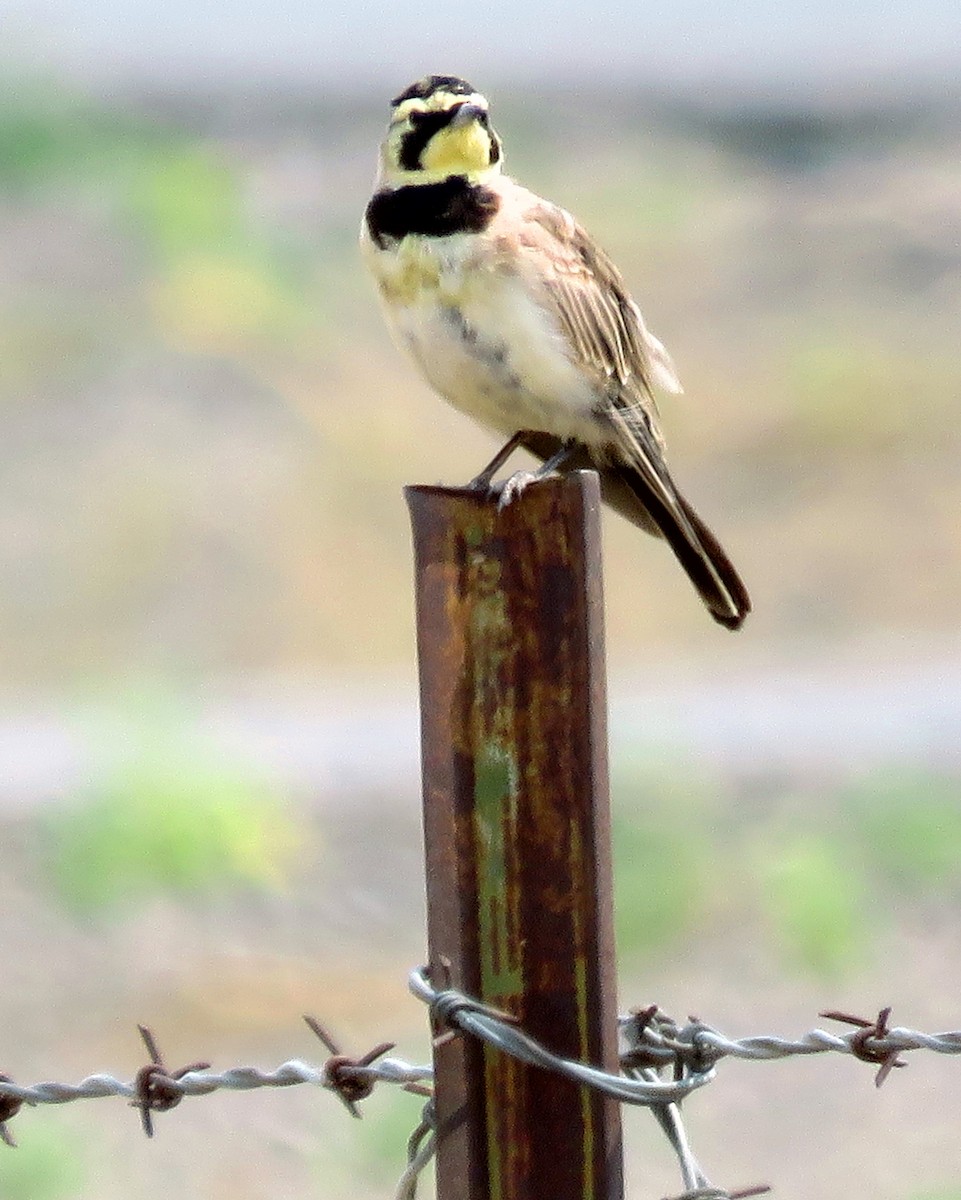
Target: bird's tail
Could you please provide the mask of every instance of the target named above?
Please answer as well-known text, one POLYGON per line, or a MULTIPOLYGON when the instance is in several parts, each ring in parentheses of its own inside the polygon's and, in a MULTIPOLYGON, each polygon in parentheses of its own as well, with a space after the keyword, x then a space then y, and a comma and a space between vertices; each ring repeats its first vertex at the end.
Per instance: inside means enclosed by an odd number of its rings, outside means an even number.
POLYGON ((625 464, 618 463, 601 470, 602 493, 607 501, 636 524, 665 538, 713 618, 727 628, 738 629, 751 610, 751 602, 746 587, 719 541, 677 489, 671 483, 669 503, 651 488, 642 475, 625 464))
MULTIPOLYGON (((676 488, 662 463, 652 467, 654 487, 643 471, 624 459, 612 462, 599 460, 586 445, 573 445, 564 470, 595 469, 600 475, 602 497, 612 508, 647 532, 665 538, 713 618, 728 629, 739 629, 751 609, 751 601, 745 585, 718 540, 676 488)), ((520 444, 542 460, 550 459, 562 446, 561 440, 550 434, 525 431, 520 444)))

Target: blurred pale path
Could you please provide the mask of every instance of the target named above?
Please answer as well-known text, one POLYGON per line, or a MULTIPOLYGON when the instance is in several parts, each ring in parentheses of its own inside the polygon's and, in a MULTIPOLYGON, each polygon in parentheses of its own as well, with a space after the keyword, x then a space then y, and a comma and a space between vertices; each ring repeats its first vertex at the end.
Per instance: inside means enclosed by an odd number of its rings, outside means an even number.
MULTIPOLYGON (((886 662, 884 666, 802 669, 795 665, 727 676, 718 684, 674 665, 673 680, 666 687, 643 668, 616 671, 611 699, 611 753, 614 761, 696 761, 699 770, 737 784, 768 776, 807 778, 825 772, 841 779, 908 761, 933 772, 961 773, 961 655, 941 646, 915 661, 886 662)), ((241 697, 228 686, 208 690, 202 704, 191 704, 195 731, 226 760, 254 778, 268 778, 284 793, 310 797, 322 808, 368 804, 370 796, 415 812, 419 790, 419 727, 414 688, 384 681, 307 683, 246 680, 241 697)), ((13 713, 0 710, 0 811, 46 808, 120 766, 139 750, 124 710, 88 706, 65 711, 47 707, 13 713)))

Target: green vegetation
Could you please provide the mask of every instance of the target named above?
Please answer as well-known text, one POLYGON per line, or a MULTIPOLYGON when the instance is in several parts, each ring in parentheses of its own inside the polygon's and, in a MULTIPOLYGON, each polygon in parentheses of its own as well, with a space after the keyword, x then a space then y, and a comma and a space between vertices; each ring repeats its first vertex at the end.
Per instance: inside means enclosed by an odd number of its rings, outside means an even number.
POLYGON ((85 1143, 48 1109, 32 1110, 29 1125, 23 1132, 13 1124, 10 1131, 16 1134, 18 1142, 15 1152, 5 1148, 0 1157, 0 1194, 19 1200, 62 1200, 77 1195, 85 1184, 85 1143))
POLYGON ((0 194, 7 192, 27 201, 31 194, 49 188, 67 176, 76 183, 78 175, 95 169, 101 172, 117 161, 118 152, 126 157, 131 147, 143 143, 145 131, 120 113, 87 102, 56 87, 45 88, 21 82, 17 87, 4 80, 7 85, 0 107, 0 194))
POLYGON ((130 179, 129 205, 131 213, 157 253, 164 259, 201 250, 209 252, 228 248, 242 236, 245 222, 239 177, 225 159, 217 160, 209 150, 195 144, 179 143, 167 147, 163 155, 150 156, 130 179))
POLYGON ((769 812, 742 817, 682 767, 666 773, 639 770, 617 782, 614 801, 615 913, 619 954, 624 961, 651 959, 676 952, 696 931, 703 936, 713 920, 723 938, 725 920, 737 920, 740 936, 759 941, 794 970, 828 980, 851 977, 871 960, 886 932, 878 914, 891 909, 883 900, 893 889, 921 899, 952 900, 961 885, 961 780, 904 769, 870 774, 826 794, 803 798, 804 825, 785 814, 797 806, 794 795, 773 796, 769 812))
POLYGON ((627 790, 622 782, 617 789, 614 830, 615 914, 619 957, 648 959, 668 950, 674 954, 696 930, 703 938, 712 913, 721 925, 733 916, 739 924, 741 937, 761 938, 793 968, 820 977, 834 978, 853 972, 865 961, 864 921, 869 882, 848 856, 838 850, 828 831, 785 837, 776 817, 757 828, 753 823, 718 823, 717 814, 722 808, 700 782, 682 769, 669 775, 641 774, 627 790))
POLYGON ((241 360, 249 358, 256 338, 264 348, 291 340, 306 318, 306 280, 302 260, 285 253, 264 228, 258 228, 246 211, 240 174, 227 158, 208 146, 177 144, 144 161, 129 179, 128 212, 154 260, 155 275, 148 285, 152 316, 171 343, 189 351, 230 354, 241 360))
POLYGON ((696 927, 712 897, 711 863, 717 850, 704 819, 709 797, 704 783, 682 770, 654 769, 635 764, 634 770, 621 769, 613 782, 613 850, 615 893, 615 921, 618 955, 625 959, 648 959, 676 944, 696 927))
MULTIPOLYGON (((896 768, 865 775, 852 783, 805 803, 809 832, 784 835, 782 821, 775 820, 755 837, 752 851, 762 907, 774 937, 788 959, 803 970, 829 978, 852 975, 872 957, 886 934, 884 913, 893 909, 886 901, 892 892, 946 902, 956 898, 961 877, 961 780, 914 769, 896 768)), ((902 920, 911 920, 902 902, 897 907, 902 920)))
POLYGON ((404 1166, 408 1140, 419 1123, 424 1100, 404 1093, 395 1088, 381 1088, 379 1094, 370 1098, 377 1103, 363 1102, 364 1122, 355 1127, 360 1145, 353 1161, 372 1185, 395 1182, 404 1166))
MULTIPOLYGON (((467 479, 494 447, 417 383, 388 342, 355 250, 384 111, 310 100, 302 109, 251 92, 240 107, 207 95, 105 101, 8 79, 0 105, 0 242, 6 282, 0 300, 0 503, 7 564, 0 593, 0 666, 10 694, 104 681, 115 692, 160 661, 223 677, 388 667, 412 655, 409 534, 398 491, 404 479, 467 479)), ((636 97, 576 96, 563 107, 497 100, 510 170, 570 208, 615 255, 652 326, 675 354, 688 394, 660 405, 677 478, 728 544, 758 599, 742 661, 756 662, 814 628, 859 647, 903 629, 955 638, 961 590, 957 325, 957 133, 885 124, 885 135, 803 114, 726 114, 722 120, 663 120, 636 97)), ((961 814, 956 780, 894 769, 798 799, 795 780, 753 782, 740 793, 704 782, 683 762, 661 770, 638 764, 615 782, 616 916, 622 966, 704 955, 730 974, 745 949, 773 973, 839 980, 879 955, 892 928, 917 929, 958 902, 961 814)), ((43 1042, 51 1076, 81 1058, 46 1035, 90 1001, 119 1022, 117 978, 147 1014, 158 998, 126 935, 158 896, 167 922, 193 928, 210 895, 282 887, 294 869, 302 830, 275 791, 190 729, 190 717, 149 714, 122 727, 86 786, 41 829, 59 914, 24 886, 19 810, 11 816, 10 878, 24 893, 8 912, 9 1028, 43 1042), (95 940, 104 978, 72 982, 71 947, 95 940)), ((611 657, 621 665, 695 653, 711 663, 720 639, 662 546, 633 533, 606 562, 611 657)), ((388 1194, 422 1102, 382 1088, 353 1123, 336 1107, 319 1132, 335 1192, 388 1194)), ((303 921, 267 970, 264 1011, 278 1012, 309 986, 320 1007, 354 1015, 364 990, 343 967, 341 946, 309 978, 288 947, 330 946, 341 927, 313 941, 315 906, 237 905, 236 941, 259 955, 279 921, 303 921)), ((39 1200, 87 1194, 83 1148, 44 1109, 12 1127, 21 1149, 0 1156, 0 1195, 39 1200)), ((270 1118, 263 1142, 297 1154, 298 1129, 270 1118)), ((209 1191, 214 1168, 186 1162, 173 1183, 209 1191)), ((387 869, 351 881, 380 901, 394 880, 387 869)), ((161 963, 177 985, 217 967, 161 963)), ((159 1030, 206 1018, 179 1005, 159 1030)), ((950 1184, 912 1200, 961 1200, 950 1184)), ((223 1036, 206 1028, 198 1044, 215 1054, 223 1036)), ((348 939, 379 927, 365 915, 348 939)))
POLYGON ((945 897, 957 893, 961 878, 961 780, 903 767, 869 775, 841 794, 841 803, 851 822, 853 836, 862 843, 872 865, 887 881, 902 890, 945 897))
POLYGON ((828 333, 812 337, 797 349, 788 362, 786 376, 793 405, 793 422, 808 442, 825 450, 841 449, 847 454, 877 456, 879 451, 895 449, 900 454, 916 435, 920 423, 935 429, 952 394, 956 394, 960 379, 956 363, 943 356, 928 361, 925 366, 930 391, 920 407, 907 399, 918 389, 918 364, 915 352, 898 351, 851 331, 844 339, 828 333))
POLYGON ((666 824, 653 815, 640 818, 616 817, 614 828, 615 915, 618 952, 627 959, 650 956, 669 947, 692 930, 703 913, 710 870, 710 855, 702 835, 672 824, 666 824))
POLYGON ((141 901, 157 893, 204 894, 239 886, 276 887, 284 883, 301 835, 276 795, 210 749, 176 729, 155 728, 132 735, 132 754, 107 773, 99 785, 60 811, 48 824, 53 880, 64 903, 79 912, 110 909, 141 901))
POLYGON ((825 837, 814 835, 795 836, 787 845, 764 845, 764 862, 759 872, 761 902, 786 957, 798 967, 817 976, 832 979, 852 974, 866 959, 865 932, 867 925, 867 886, 856 866, 825 837))
MULTIPOLYGON (((408 1140, 419 1124, 425 1100, 393 1087, 380 1087, 359 1105, 364 1120, 347 1123, 344 1111, 335 1112, 330 1119, 330 1135, 322 1138, 314 1162, 315 1176, 322 1182, 321 1193, 326 1193, 333 1179, 356 1190, 358 1185, 365 1191, 392 1190, 405 1166, 408 1140)), ((432 1173, 429 1169, 422 1180, 429 1193, 432 1173)))

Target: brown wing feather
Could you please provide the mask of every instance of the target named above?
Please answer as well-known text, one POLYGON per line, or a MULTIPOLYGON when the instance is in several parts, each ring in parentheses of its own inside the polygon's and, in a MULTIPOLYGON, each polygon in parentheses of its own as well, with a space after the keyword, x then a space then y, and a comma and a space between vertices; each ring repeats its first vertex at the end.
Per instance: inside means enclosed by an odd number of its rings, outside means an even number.
POLYGON ((625 402, 646 404, 656 414, 653 390, 656 384, 674 391, 681 390, 669 357, 659 342, 650 334, 615 265, 568 212, 539 199, 525 213, 520 243, 539 253, 538 269, 547 297, 584 369, 590 371, 612 396, 622 396, 625 402))
MULTIPOLYGON (((579 455, 600 471, 605 499, 638 524, 665 537, 716 621, 736 629, 750 610, 749 595, 722 547, 674 485, 665 463, 653 392, 654 383, 680 391, 668 354, 647 329, 615 266, 566 211, 539 200, 527 213, 522 243, 539 252, 539 275, 545 282, 546 294, 583 369, 595 376, 602 405, 596 416, 610 428, 610 440, 606 453, 583 446, 579 455)), ((550 435, 531 434, 523 444, 545 460, 557 443, 550 435)))

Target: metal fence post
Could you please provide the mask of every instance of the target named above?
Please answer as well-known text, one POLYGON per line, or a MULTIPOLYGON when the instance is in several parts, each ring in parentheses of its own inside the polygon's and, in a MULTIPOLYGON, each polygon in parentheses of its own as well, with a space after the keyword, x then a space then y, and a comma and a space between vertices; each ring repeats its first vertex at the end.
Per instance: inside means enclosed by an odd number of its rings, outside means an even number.
MULTIPOLYGON (((598 477, 585 471, 539 481, 501 511, 493 501, 470 491, 425 486, 406 489, 414 532, 422 726, 429 955, 435 984, 455 986, 519 1017, 525 1030, 556 1053, 617 1071, 598 477)), ((462 1036, 444 1042, 435 1050, 439 1200, 619 1200, 622 1194, 620 1114, 616 1103, 545 1071, 519 1063, 462 1036)))

